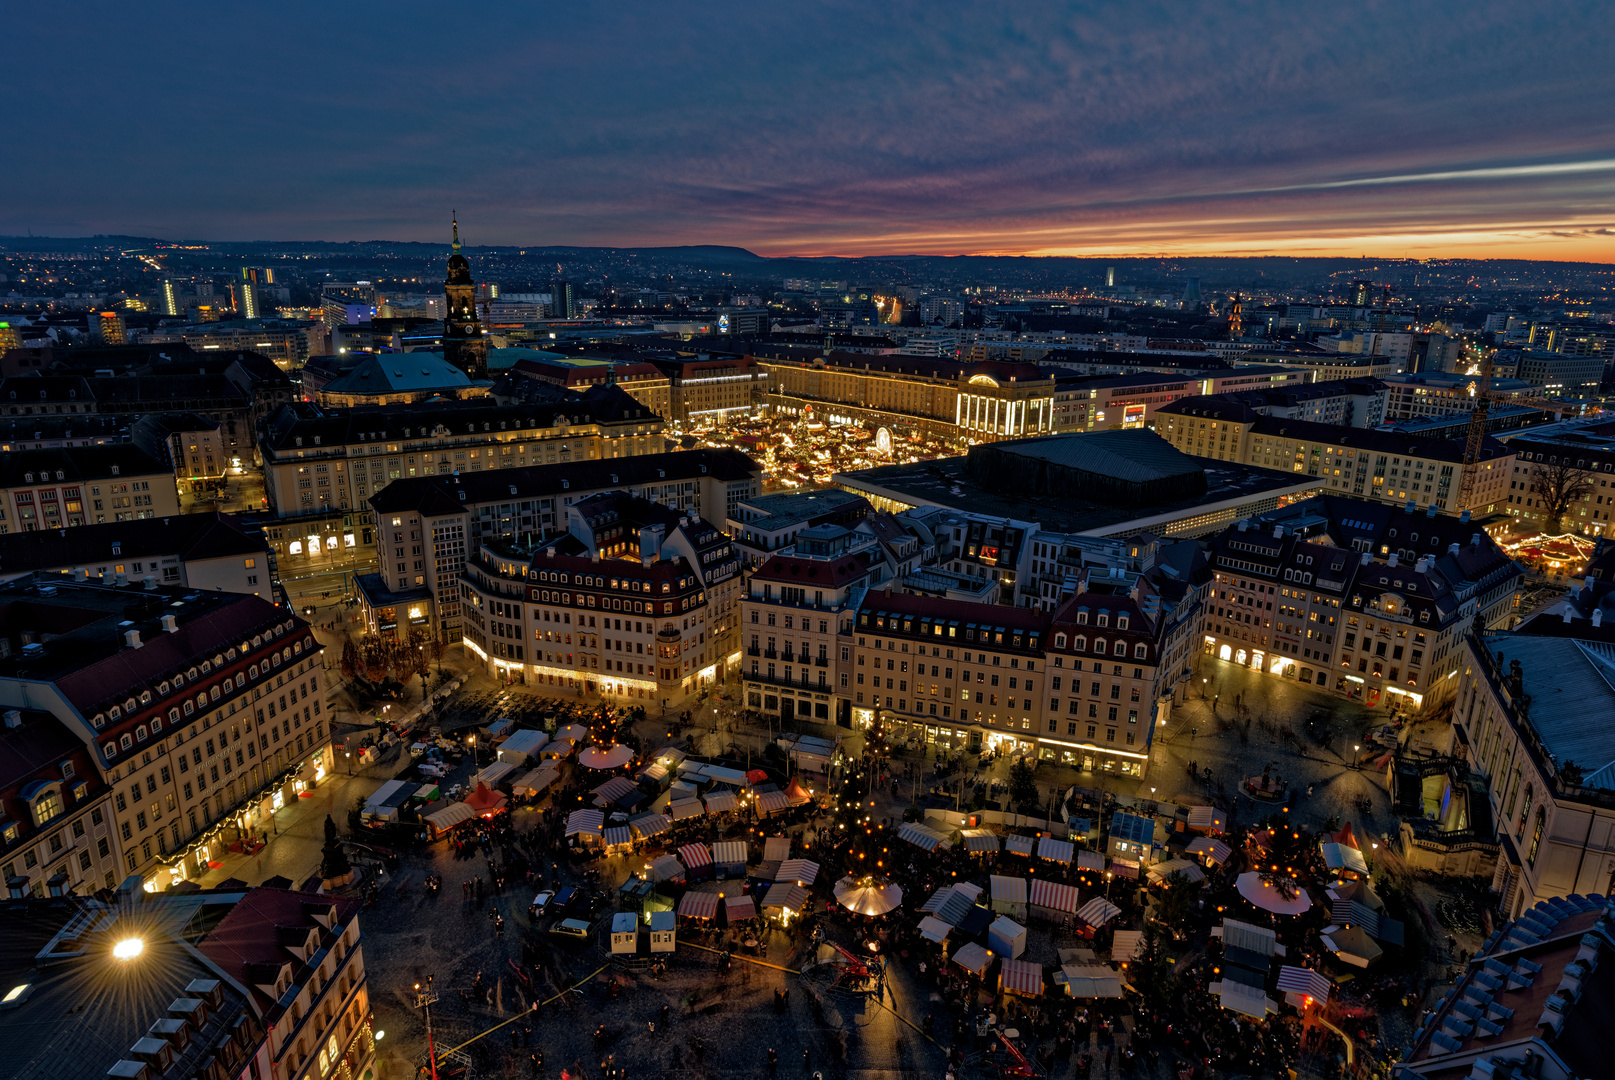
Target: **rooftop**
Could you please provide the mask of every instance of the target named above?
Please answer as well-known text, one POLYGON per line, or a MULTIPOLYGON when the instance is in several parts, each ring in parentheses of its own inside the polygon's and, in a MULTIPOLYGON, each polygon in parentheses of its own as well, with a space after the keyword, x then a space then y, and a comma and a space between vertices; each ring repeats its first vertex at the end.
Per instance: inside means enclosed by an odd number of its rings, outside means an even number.
POLYGON ((369 355, 348 371, 327 383, 320 390, 320 394, 378 395, 382 394, 466 389, 474 385, 465 373, 445 360, 442 353, 422 350, 406 353, 382 353, 369 355))
POLYGON ((1206 505, 1225 501, 1273 498, 1307 488, 1307 479, 1232 462, 1190 458, 1205 473, 1205 492, 1163 500, 1122 505, 1083 498, 1033 496, 1009 493, 977 484, 967 473, 965 457, 951 457, 911 464, 883 466, 835 475, 834 482, 854 493, 877 498, 883 497, 914 506, 930 505, 1020 521, 1035 521, 1048 530, 1085 534, 1108 532, 1136 520, 1189 511, 1206 505))
POLYGON ((1521 665, 1525 693, 1530 696, 1528 720, 1547 752, 1560 764, 1573 761, 1584 772, 1583 786, 1615 790, 1615 727, 1606 723, 1588 723, 1588 717, 1615 717, 1615 644, 1495 631, 1482 638, 1489 652, 1521 665))
POLYGON ((371 497, 370 504, 378 512, 416 511, 428 514, 458 513, 468 505, 552 496, 565 491, 584 493, 697 478, 705 474, 729 483, 759 474, 758 466, 746 455, 734 449, 700 449, 696 450, 475 472, 454 476, 432 476, 398 479, 371 497))
POLYGON ((217 512, 123 522, 84 525, 66 529, 0 533, 0 576, 13 577, 38 570, 85 566, 94 574, 98 566, 116 558, 119 562, 176 554, 184 561, 268 553, 270 546, 260 530, 250 530, 231 517, 217 512))

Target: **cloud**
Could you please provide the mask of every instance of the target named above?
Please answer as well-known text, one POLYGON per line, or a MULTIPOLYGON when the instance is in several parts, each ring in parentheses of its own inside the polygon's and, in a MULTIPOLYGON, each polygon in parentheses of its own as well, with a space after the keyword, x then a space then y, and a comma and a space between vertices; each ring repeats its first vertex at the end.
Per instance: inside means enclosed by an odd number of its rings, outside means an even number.
MULTIPOLYGON (((245 16, 172 4, 152 10, 93 4, 81 25, 35 9, 19 12, 13 38, 34 43, 11 57, 12 112, 49 136, 49 148, 0 173, 0 231, 111 231, 208 238, 438 238, 450 206, 478 241, 533 243, 735 243, 774 253, 986 250, 1354 242, 1363 237, 1523 237, 1593 229, 1615 219, 1609 172, 1615 169, 1615 73, 1607 63, 1615 25, 1592 3, 1535 7, 1499 1, 1364 6, 1346 26, 1317 10, 1268 0, 1215 6, 1092 3, 1055 9, 942 3, 916 9, 848 3, 511 7, 463 22, 436 5, 318 6, 295 1, 245 16)), ((1602 244, 1595 230, 1566 242, 1602 244)))

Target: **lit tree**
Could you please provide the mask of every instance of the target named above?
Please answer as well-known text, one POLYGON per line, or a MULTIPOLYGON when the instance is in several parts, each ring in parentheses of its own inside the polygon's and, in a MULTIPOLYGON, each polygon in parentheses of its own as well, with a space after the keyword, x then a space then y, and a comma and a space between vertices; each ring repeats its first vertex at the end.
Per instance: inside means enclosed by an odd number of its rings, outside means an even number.
POLYGON ((1559 535, 1563 528, 1563 519, 1568 513, 1573 503, 1589 495, 1594 490, 1590 470, 1572 466, 1567 455, 1557 463, 1534 465, 1528 478, 1528 491, 1538 499, 1543 515, 1543 532, 1549 535, 1559 535))

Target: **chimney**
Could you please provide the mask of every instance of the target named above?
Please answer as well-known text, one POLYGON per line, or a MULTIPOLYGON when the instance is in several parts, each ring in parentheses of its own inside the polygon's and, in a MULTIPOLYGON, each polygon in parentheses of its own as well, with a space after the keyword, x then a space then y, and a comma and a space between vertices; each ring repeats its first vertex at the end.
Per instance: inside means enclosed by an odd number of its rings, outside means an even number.
POLYGON ((4 723, 6 728, 11 729, 19 728, 22 724, 22 714, 20 710, 13 709, 4 711, 4 723))
POLYGON ((1460 513, 1459 518, 1460 522, 1466 523, 1470 522, 1471 514, 1470 510, 1465 509, 1460 513))
POLYGON ((157 589, 157 577, 153 574, 148 574, 143 577, 143 584, 145 589, 149 591, 157 589))
POLYGON ((1282 538, 1284 534, 1284 526, 1275 524, 1273 534, 1275 538, 1282 538))
POLYGON ((1591 617, 1591 623, 1593 627, 1601 627, 1603 614, 1601 608, 1594 607, 1591 617))
POLYGON ((1437 515, 1437 507, 1433 502, 1427 509, 1426 514, 1427 518, 1434 519, 1437 515))
POLYGON ((1372 551, 1365 551, 1361 553, 1360 561, 1360 565, 1369 565, 1372 561, 1372 551))
POLYGON ((1416 509, 1416 502, 1410 499, 1405 506, 1405 512, 1412 515, 1416 509))
POLYGON ((115 573, 113 583, 115 587, 123 587, 127 584, 126 575, 122 572, 115 573))
POLYGON ((1480 531, 1472 534, 1471 541, 1471 548, 1478 551, 1483 535, 1480 531))
POLYGON ((1394 552, 1388 556, 1387 565, 1390 567, 1397 567, 1399 563, 1399 554, 1394 552))
POLYGON ((1238 531, 1242 533, 1247 531, 1249 524, 1248 520, 1243 519, 1238 522, 1238 531))
POLYGON ((1418 573, 1424 573, 1427 571, 1429 564, 1428 556, 1420 556, 1416 561, 1414 569, 1418 573))
POLYGON ((166 614, 162 616, 160 621, 162 630, 167 633, 176 633, 178 629, 176 617, 172 614, 166 614))
POLYGON ((1573 608, 1568 601, 1564 603, 1562 613, 1562 621, 1566 624, 1573 622, 1573 608))
POLYGON ((1460 550, 1460 546, 1457 542, 1449 544, 1448 553, 1452 555, 1458 554, 1460 550))
POLYGON ((82 583, 87 580, 88 573, 86 568, 74 568, 73 575, 74 582, 82 583))
POLYGON ((129 630, 124 633, 124 643, 127 648, 136 649, 143 647, 139 630, 129 630))

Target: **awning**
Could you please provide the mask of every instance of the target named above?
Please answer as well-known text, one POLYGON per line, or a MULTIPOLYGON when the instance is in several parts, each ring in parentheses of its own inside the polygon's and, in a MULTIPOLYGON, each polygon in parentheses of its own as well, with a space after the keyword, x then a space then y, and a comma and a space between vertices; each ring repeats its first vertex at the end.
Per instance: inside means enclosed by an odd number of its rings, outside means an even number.
POLYGON ((1362 927, 1327 928, 1324 933, 1324 945, 1344 962, 1366 969, 1383 955, 1383 950, 1374 942, 1362 927))
POLYGON ((955 963, 976 975, 982 976, 990 966, 993 958, 992 954, 979 944, 972 942, 960 948, 952 958, 955 963))
POLYGON ((963 838, 966 850, 971 853, 997 853, 1000 849, 1000 843, 997 835, 989 830, 983 829, 972 829, 963 831, 963 838))
POLYGON ((721 866, 744 866, 747 861, 747 855, 746 844, 741 841, 716 841, 711 845, 712 859, 715 864, 721 866))
POLYGON ((1033 854, 1034 839, 1020 834, 1008 834, 1004 840, 1004 849, 1010 853, 1024 855, 1029 857, 1033 854))
POLYGON ((476 817, 474 810, 464 802, 451 804, 443 809, 432 814, 425 819, 432 829, 438 832, 443 832, 461 823, 471 820, 476 817))
POLYGON ((782 862, 791 857, 790 848, 790 841, 787 837, 779 836, 773 836, 764 838, 764 847, 763 862, 782 862))
POLYGON ((568 739, 575 743, 587 737, 589 728, 581 724, 573 723, 559 729, 555 734, 555 739, 568 739))
POLYGON ((599 809, 581 809, 572 812, 567 819, 566 833, 568 837, 581 833, 591 833, 598 836, 601 832, 604 820, 604 814, 599 809))
POLYGON ((1123 997, 1123 984, 1119 973, 1103 965, 1090 965, 1064 964, 1060 972, 1055 973, 1052 980, 1058 985, 1063 985, 1071 997, 1081 999, 1118 999, 1123 997))
POLYGON ((704 797, 705 810, 709 814, 714 814, 733 811, 737 805, 737 798, 734 792, 725 790, 711 792, 704 797))
POLYGON ((642 838, 646 838, 671 830, 671 821, 665 814, 643 814, 630 819, 629 826, 642 838))
POLYGON ((724 905, 727 924, 732 925, 738 922, 756 918, 757 912, 753 899, 747 895, 729 896, 724 898, 724 905))
POLYGON ((1044 985, 1043 971, 1040 965, 1022 960, 1005 958, 1000 964, 1000 986, 1003 991, 1028 996, 1039 996, 1043 993, 1044 985))
POLYGON ((1098 929, 1120 914, 1120 909, 1102 897, 1094 897, 1076 912, 1077 917, 1090 926, 1098 929))
POLYGON ((640 789, 628 778, 619 776, 611 779, 593 789, 591 793, 597 806, 604 808, 612 805, 627 796, 642 796, 640 789))
POLYGON ((785 793, 780 791, 760 792, 755 801, 757 814, 761 817, 765 817, 784 812, 790 809, 790 802, 785 793))
POLYGON ((897 837, 917 846, 928 852, 932 852, 941 847, 945 848, 951 845, 946 837, 937 831, 915 823, 903 823, 897 837))
POLYGON ((932 942, 940 943, 946 939, 952 927, 948 924, 930 915, 923 917, 918 928, 921 935, 932 942))
POLYGON ((1137 880, 1139 876, 1140 864, 1130 860, 1113 858, 1109 860, 1110 872, 1118 877, 1130 880, 1137 880))
POLYGON ((1089 849, 1078 849, 1075 854, 1076 865, 1079 870, 1094 872, 1103 872, 1105 868, 1105 861, 1103 853, 1089 849))
POLYGON ((1320 845, 1321 850, 1327 869, 1350 872, 1367 877, 1370 871, 1366 861, 1359 848, 1342 843, 1326 842, 1320 845))
POLYGON ((496 785, 516 770, 517 766, 514 762, 500 760, 484 767, 474 776, 472 784, 481 783, 491 787, 496 785))
POLYGON ((695 843, 681 847, 678 852, 679 859, 688 870, 693 871, 713 865, 713 859, 705 843, 695 843))
POLYGON ((989 880, 991 900, 996 903, 1000 902, 1022 904, 1027 902, 1028 890, 1025 878, 991 875, 989 880))
POLYGON ((784 793, 792 806, 804 805, 811 800, 811 796, 800 782, 799 778, 793 777, 788 784, 784 793))
POLYGON ((1185 859, 1172 859, 1153 864, 1149 867, 1147 873, 1152 883, 1159 881, 1164 882, 1174 874, 1181 874, 1187 883, 1196 884, 1204 882, 1205 878, 1203 870, 1195 863, 1185 859))
POLYGON ((631 830, 626 826, 614 826, 603 829, 603 840, 606 847, 625 847, 631 845, 632 841, 631 830))
POLYGON ((545 759, 563 759, 569 755, 575 747, 575 741, 564 738, 558 738, 545 745, 540 756, 545 759))
POLYGON ((677 913, 680 917, 703 919, 711 919, 716 917, 720 897, 716 893, 694 892, 687 892, 680 901, 677 913))
POLYGON ((1232 1011, 1258 1019, 1264 1019, 1270 1013, 1276 1011, 1276 1006, 1261 989, 1248 986, 1230 979, 1225 979, 1212 983, 1210 989, 1218 996, 1223 1007, 1232 1011))
POLYGON ((1320 973, 1308 968, 1283 965, 1280 969, 1276 987, 1280 992, 1300 994, 1311 998, 1316 1002, 1321 1004, 1327 1002, 1332 989, 1332 984, 1328 978, 1320 973))
POLYGON ((1069 865, 1073 861, 1074 851, 1074 844, 1068 841, 1057 839, 1053 837, 1046 836, 1039 839, 1037 853, 1040 858, 1069 865))
POLYGON ((667 854, 655 859, 647 871, 648 879, 654 882, 659 883, 683 879, 685 872, 685 866, 675 855, 667 854))
POLYGON ((820 868, 818 863, 805 859, 787 859, 781 863, 776 875, 776 881, 783 882, 792 881, 805 886, 811 886, 815 880, 820 868))
POLYGON ((1222 812, 1213 807, 1205 806, 1190 807, 1187 824, 1190 829, 1204 829, 1220 833, 1225 831, 1225 817, 1222 812))
POLYGON ((513 784, 513 793, 519 796, 534 797, 546 790, 558 777, 558 770, 551 766, 541 766, 526 773, 513 784))
POLYGON ((703 815, 704 809, 699 799, 683 799, 670 802, 669 809, 671 820, 678 821, 703 815))
POLYGON ((1137 930, 1118 930, 1113 931, 1111 954, 1112 961, 1129 961, 1137 957, 1142 937, 1142 932, 1137 930))
POLYGON ((1055 910, 1067 914, 1074 913, 1078 906, 1078 891, 1076 887, 1044 879, 1032 878, 1030 886, 1029 904, 1033 907, 1055 910))
POLYGON ((764 910, 777 909, 794 913, 800 912, 806 903, 807 897, 807 890, 801 886, 791 883, 782 882, 772 886, 765 895, 762 906, 764 910))
POLYGON ((1211 837, 1197 837, 1188 844, 1185 850, 1189 854, 1204 858, 1209 863, 1221 865, 1226 863, 1231 853, 1229 846, 1221 841, 1211 837))

